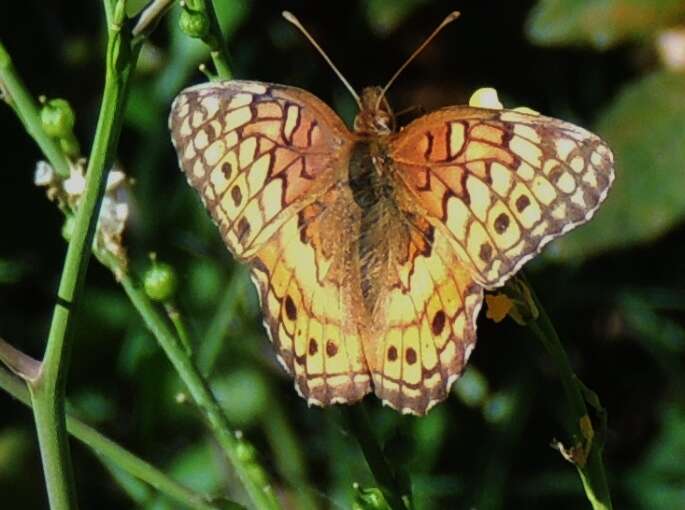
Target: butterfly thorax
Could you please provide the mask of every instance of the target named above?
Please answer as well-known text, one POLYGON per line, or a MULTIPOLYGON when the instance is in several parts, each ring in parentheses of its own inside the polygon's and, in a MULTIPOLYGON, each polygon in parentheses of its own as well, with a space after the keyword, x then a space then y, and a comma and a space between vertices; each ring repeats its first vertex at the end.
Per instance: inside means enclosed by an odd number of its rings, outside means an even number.
POLYGON ((368 87, 362 90, 362 94, 360 98, 360 110, 354 121, 354 131, 361 135, 382 136, 391 134, 395 128, 394 116, 388 102, 382 94, 382 89, 379 87, 368 87))

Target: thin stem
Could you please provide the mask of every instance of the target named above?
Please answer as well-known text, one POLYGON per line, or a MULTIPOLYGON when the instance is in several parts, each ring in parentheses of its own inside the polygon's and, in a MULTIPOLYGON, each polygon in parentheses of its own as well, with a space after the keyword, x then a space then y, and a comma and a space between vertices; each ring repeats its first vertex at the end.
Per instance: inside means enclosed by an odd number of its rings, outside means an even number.
MULTIPOLYGON (((200 510, 214 510, 218 508, 211 504, 208 497, 196 493, 171 478, 151 464, 143 460, 78 419, 67 415, 67 430, 74 437, 91 448, 97 455, 102 457, 114 465, 178 502, 190 508, 200 510)), ((0 387, 15 398, 27 406, 31 407, 30 396, 25 383, 0 366, 0 387)), ((236 509, 241 507, 235 503, 236 509)))
POLYGON ((201 0, 204 4, 204 9, 210 24, 210 32, 214 35, 208 44, 210 47, 210 54, 218 75, 220 79, 228 80, 232 79, 233 75, 231 68, 230 61, 231 61, 226 42, 218 22, 214 6, 214 0, 201 0))
POLYGON ((6 366, 14 373, 26 381, 30 381, 34 380, 40 375, 41 363, 17 349, 0 337, 0 362, 6 366))
POLYGON ((11 57, 0 41, 0 99, 4 94, 4 99, 15 111, 27 132, 36 142, 57 173, 63 177, 68 177, 70 172, 69 164, 56 141, 45 133, 42 127, 38 105, 35 100, 29 93, 12 62, 11 57))
MULTIPOLYGON (((142 284, 129 273, 124 273, 119 280, 129 298, 164 351, 206 419, 212 431, 240 479, 255 508, 267 510, 278 509, 280 506, 270 486, 259 486, 251 476, 248 468, 241 460, 237 450, 238 444, 225 415, 209 386, 190 357, 186 353, 167 323, 145 293, 142 284)), ((121 273, 115 258, 105 253, 99 255, 102 261, 106 265, 116 274, 121 273)))
MULTIPOLYGON (((208 22, 208 29, 207 33, 202 35, 189 33, 190 36, 200 38, 209 49, 212 60, 217 74, 216 78, 224 80, 230 80, 233 76, 230 63, 230 58, 225 39, 218 21, 215 10, 213 0, 185 0, 181 4, 183 9, 188 9, 197 14, 205 16, 208 22)), ((215 79, 213 75, 211 79, 215 79)))
POLYGON ((85 190, 79 203, 74 230, 67 250, 40 376, 29 385, 50 505, 55 510, 77 508, 70 453, 66 435, 64 399, 70 348, 70 335, 74 309, 80 296, 89 259, 107 174, 112 163, 122 124, 123 108, 131 69, 137 57, 137 52, 130 51, 126 34, 122 33, 120 28, 124 15, 123 4, 117 4, 121 18, 109 24, 104 93, 87 170, 85 190))
MULTIPOLYGON (((576 441, 584 441, 585 435, 581 427, 582 421, 589 420, 589 416, 584 395, 584 388, 574 372, 558 335, 551 321, 542 304, 530 286, 526 285, 539 313, 538 319, 528 322, 528 326, 535 336, 543 345, 556 364, 573 418, 566 426, 569 435, 576 441)), ((594 440, 588 441, 589 449, 585 462, 574 462, 579 474, 586 494, 592 505, 594 510, 611 510, 612 506, 610 494, 602 458, 603 448, 601 438, 596 435, 594 440)))
MULTIPOLYGON (((70 457, 65 432, 64 383, 68 358, 69 330, 74 305, 80 293, 93 239, 98 209, 104 189, 106 171, 111 165, 120 130, 129 77, 140 47, 140 41, 131 44, 128 33, 122 31, 125 13, 122 2, 106 0, 104 4, 109 33, 105 90, 87 173, 86 189, 80 203, 75 228, 70 241, 45 355, 44 369, 34 385, 30 387, 51 506, 53 510, 76 508, 70 457)), ((279 505, 270 487, 259 487, 251 478, 248 470, 241 462, 237 452, 237 444, 226 418, 208 386, 163 319, 144 294, 139 282, 126 275, 124 270, 113 257, 105 263, 117 275, 124 275, 122 283, 131 300, 155 335, 200 408, 204 411, 211 428, 235 469, 255 507, 259 509, 277 509, 279 505)), ((226 51, 215 57, 226 63, 226 51)), ((225 77, 231 77, 227 65, 223 73, 225 77)), ((4 70, 10 62, 8 58, 3 58, 4 70)), ((35 137, 41 136, 42 132, 30 134, 35 137)), ((107 259, 107 254, 100 254, 101 259, 107 259)))
POLYGON ((175 329, 177 335, 186 353, 189 357, 193 357, 193 343, 182 315, 174 303, 165 303, 164 307, 167 314, 175 329))
POLYGON ((392 469, 384 455, 372 429, 369 420, 364 404, 359 404, 342 408, 342 411, 347 417, 347 426, 358 442, 368 465, 374 477, 388 504, 392 510, 406 510, 407 506, 403 502, 404 495, 392 469))

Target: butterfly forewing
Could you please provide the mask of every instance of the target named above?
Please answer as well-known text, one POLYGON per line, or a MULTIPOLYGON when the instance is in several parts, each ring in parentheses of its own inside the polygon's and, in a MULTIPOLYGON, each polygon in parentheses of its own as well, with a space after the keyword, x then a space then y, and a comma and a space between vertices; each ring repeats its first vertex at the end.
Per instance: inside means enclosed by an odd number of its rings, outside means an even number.
POLYGON ((334 112, 314 96, 300 89, 251 81, 209 82, 184 90, 173 103, 169 123, 180 164, 192 186, 197 190, 217 225, 227 246, 240 260, 249 260, 275 233, 284 222, 335 183, 342 168, 341 163, 351 144, 349 132, 334 112))
POLYGON ((613 156, 605 142, 590 132, 574 125, 552 118, 510 110, 493 110, 458 106, 443 109, 420 118, 408 126, 392 141, 390 153, 397 168, 397 181, 406 187, 434 222, 449 233, 458 256, 469 268, 478 282, 490 289, 500 285, 551 240, 590 219, 606 195, 613 180, 613 156))

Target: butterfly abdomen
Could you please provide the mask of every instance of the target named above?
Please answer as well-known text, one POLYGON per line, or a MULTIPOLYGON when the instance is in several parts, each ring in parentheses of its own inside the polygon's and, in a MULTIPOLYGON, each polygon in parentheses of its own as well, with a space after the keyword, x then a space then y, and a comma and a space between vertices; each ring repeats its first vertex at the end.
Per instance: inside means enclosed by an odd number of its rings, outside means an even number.
POLYGON ((384 320, 378 310, 383 301, 384 291, 396 281, 394 258, 397 257, 397 239, 407 239, 409 228, 397 203, 389 175, 379 163, 378 151, 379 147, 365 141, 359 141, 353 148, 349 162, 348 175, 353 198, 360 210, 358 232, 355 237, 344 241, 356 243, 357 266, 359 271, 360 290, 363 302, 371 320, 377 323, 384 320))

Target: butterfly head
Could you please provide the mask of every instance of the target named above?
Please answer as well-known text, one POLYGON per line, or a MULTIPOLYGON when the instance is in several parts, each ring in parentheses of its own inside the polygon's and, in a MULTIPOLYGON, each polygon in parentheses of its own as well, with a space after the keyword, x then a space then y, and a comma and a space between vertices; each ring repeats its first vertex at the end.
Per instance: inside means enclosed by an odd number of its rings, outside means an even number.
POLYGON ((389 104, 383 93, 382 87, 368 87, 363 89, 360 101, 360 110, 354 121, 354 131, 360 134, 375 135, 386 135, 392 133, 395 128, 394 116, 389 104))

